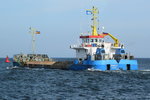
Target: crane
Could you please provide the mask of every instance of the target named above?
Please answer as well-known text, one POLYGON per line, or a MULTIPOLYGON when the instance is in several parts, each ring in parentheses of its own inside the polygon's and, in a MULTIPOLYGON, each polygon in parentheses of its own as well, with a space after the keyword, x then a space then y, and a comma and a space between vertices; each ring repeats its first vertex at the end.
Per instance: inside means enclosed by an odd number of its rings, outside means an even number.
POLYGON ((114 45, 115 47, 119 47, 119 40, 111 34, 109 33, 107 33, 103 32, 102 34, 104 37, 108 35, 115 41, 114 45))

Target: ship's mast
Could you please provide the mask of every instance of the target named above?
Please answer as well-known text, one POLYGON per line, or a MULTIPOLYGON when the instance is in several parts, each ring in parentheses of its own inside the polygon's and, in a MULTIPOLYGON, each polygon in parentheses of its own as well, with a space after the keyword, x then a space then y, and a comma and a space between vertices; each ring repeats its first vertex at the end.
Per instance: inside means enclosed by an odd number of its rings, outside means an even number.
POLYGON ((91 26, 92 28, 92 35, 94 36, 98 36, 98 30, 97 32, 98 23, 97 16, 98 18, 99 10, 93 6, 93 8, 88 11, 91 11, 93 16, 92 17, 93 25, 91 26))
POLYGON ((31 28, 30 26, 29 30, 30 28, 30 32, 32 36, 32 53, 35 54, 35 39, 36 29, 35 28, 31 28))

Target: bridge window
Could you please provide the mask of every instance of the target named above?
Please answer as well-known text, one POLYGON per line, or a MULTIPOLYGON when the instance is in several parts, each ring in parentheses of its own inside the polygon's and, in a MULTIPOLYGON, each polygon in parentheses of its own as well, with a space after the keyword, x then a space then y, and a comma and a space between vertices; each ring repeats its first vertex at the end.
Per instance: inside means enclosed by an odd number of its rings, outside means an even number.
POLYGON ((87 39, 85 39, 86 41, 87 44, 87 39))
POLYGON ((87 39, 87 43, 89 43, 89 39, 87 39))
POLYGON ((95 38, 95 42, 98 42, 97 38, 96 40, 95 38))
POLYGON ((86 39, 86 43, 89 43, 89 39, 86 39))
POLYGON ((101 39, 99 39, 99 42, 101 42, 101 39))
POLYGON ((92 40, 91 38, 91 42, 94 42, 93 38, 92 40))
POLYGON ((86 39, 82 39, 82 43, 86 43, 86 39))

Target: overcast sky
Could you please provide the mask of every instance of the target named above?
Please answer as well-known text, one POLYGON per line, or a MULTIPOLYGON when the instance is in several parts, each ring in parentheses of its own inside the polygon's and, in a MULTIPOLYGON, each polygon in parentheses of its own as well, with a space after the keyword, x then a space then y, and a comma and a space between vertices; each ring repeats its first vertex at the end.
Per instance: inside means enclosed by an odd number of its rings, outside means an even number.
POLYGON ((11 57, 15 54, 22 53, 31 53, 31 36, 29 33, 29 27, 33 27, 38 29, 41 33, 40 35, 36 35, 36 53, 45 53, 52 57, 75 57, 75 51, 69 48, 70 45, 78 43, 80 33, 91 31, 90 26, 90 22, 91 16, 86 14, 84 10, 92 8, 94 4, 100 11, 99 19, 100 21, 100 27, 104 26, 106 32, 109 32, 118 38, 125 46, 127 51, 131 53, 136 57, 150 57, 150 0, 1 0, 0 5, 0 57, 4 57, 7 55, 11 57))

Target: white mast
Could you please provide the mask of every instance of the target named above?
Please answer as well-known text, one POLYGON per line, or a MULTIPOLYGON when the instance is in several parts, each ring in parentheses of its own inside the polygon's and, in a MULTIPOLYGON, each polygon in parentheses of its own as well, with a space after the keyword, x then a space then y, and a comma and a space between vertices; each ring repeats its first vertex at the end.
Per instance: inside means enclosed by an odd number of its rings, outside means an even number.
POLYGON ((31 28, 30 26, 29 30, 30 28, 30 32, 29 32, 32 36, 32 53, 35 54, 35 39, 36 29, 35 28, 31 28))

